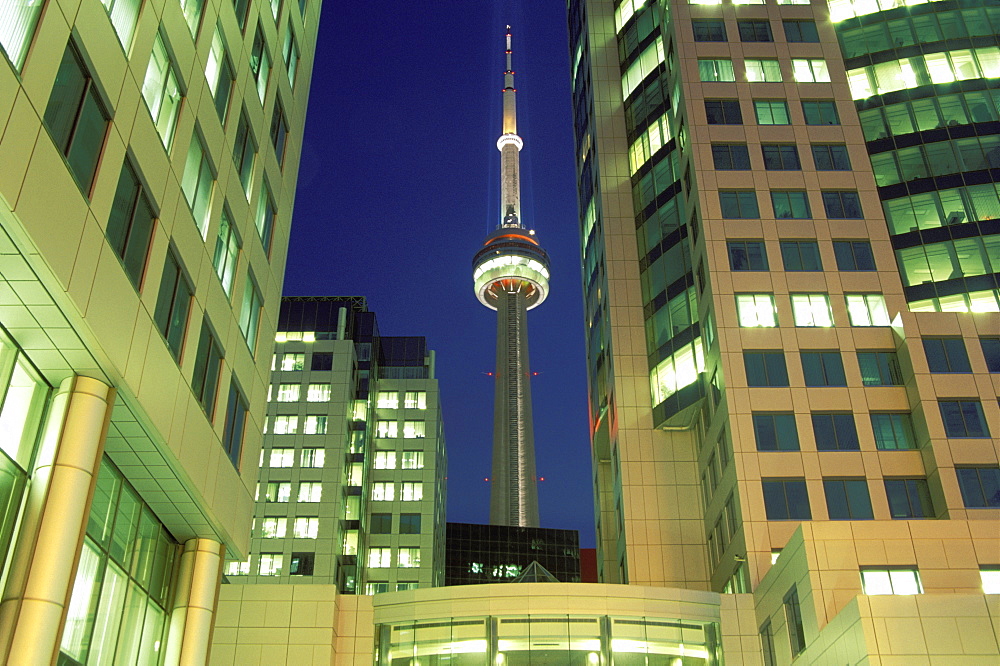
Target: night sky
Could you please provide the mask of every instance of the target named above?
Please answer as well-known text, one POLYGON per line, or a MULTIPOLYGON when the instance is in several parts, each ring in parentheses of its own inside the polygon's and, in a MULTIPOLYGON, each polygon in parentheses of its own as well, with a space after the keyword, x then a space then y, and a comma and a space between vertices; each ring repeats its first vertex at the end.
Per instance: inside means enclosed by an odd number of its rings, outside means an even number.
POLYGON ((491 372, 495 363, 495 313, 479 304, 472 290, 471 258, 499 219, 499 153, 494 145, 500 133, 504 26, 512 25, 519 133, 526 145, 521 153, 522 217, 552 257, 551 293, 544 304, 528 313, 530 346, 535 435, 542 526, 580 530, 581 545, 594 546, 582 305, 565 3, 561 0, 526 0, 353 3, 327 0, 322 11, 284 289, 286 295, 365 295, 384 335, 423 335, 436 351, 449 459, 448 521, 486 523, 488 517, 493 395, 491 372))

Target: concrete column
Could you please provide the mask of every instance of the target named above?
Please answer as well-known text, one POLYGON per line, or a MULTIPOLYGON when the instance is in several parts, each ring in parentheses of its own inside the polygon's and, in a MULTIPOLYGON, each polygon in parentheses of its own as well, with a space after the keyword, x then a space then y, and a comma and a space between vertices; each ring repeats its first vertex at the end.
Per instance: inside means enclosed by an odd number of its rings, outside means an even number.
POLYGON ((3 600, 0 604, 0 662, 14 664, 54 664, 74 580, 115 396, 115 390, 99 380, 77 376, 65 379, 54 397, 30 483, 30 488, 20 534, 3 600))
POLYGON ((171 615, 165 662, 168 666, 202 666, 207 663, 211 641, 214 615, 217 605, 223 563, 226 550, 224 545, 211 539, 195 538, 185 542, 178 569, 178 584, 175 602, 171 615))

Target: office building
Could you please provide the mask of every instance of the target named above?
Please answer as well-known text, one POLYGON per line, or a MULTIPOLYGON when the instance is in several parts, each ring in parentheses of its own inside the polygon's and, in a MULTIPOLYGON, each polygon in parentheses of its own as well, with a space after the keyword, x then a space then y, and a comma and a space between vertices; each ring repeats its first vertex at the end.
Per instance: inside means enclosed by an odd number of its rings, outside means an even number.
POLYGON ((581 568, 578 531, 549 528, 533 528, 514 526, 447 523, 446 534, 445 585, 464 585, 511 582, 523 580, 534 562, 542 567, 541 575, 549 574, 557 582, 581 582, 581 568))
POLYGON ((247 552, 271 352, 289 232, 320 3, 289 3, 114 0, 87 2, 5 2, 0 5, 0 350, 0 436, 2 483, 0 661, 19 664, 198 663, 207 658, 223 555, 247 552))
POLYGON ((376 593, 443 584, 443 565, 446 456, 433 356, 422 337, 380 337, 375 313, 368 311, 364 297, 288 297, 282 299, 272 371, 249 557, 226 563, 227 582, 237 584, 333 584, 341 593, 376 593))
POLYGON ((538 528, 539 523, 527 330, 527 311, 541 304, 548 295, 549 265, 547 253, 541 248, 533 229, 526 226, 521 214, 519 156, 524 141, 517 135, 516 108, 510 26, 507 26, 503 99, 503 132, 496 144, 501 154, 501 211, 497 226, 474 256, 473 271, 475 293, 480 303, 497 312, 497 328, 492 469, 491 478, 490 523, 538 528))
POLYGON ((678 2, 570 0, 568 6, 595 478, 598 562, 601 581, 713 591, 748 611, 759 637, 755 651, 730 640, 722 617, 723 653, 740 661, 830 663, 894 656, 996 658, 997 641, 953 640, 954 632, 930 630, 933 605, 954 606, 984 628, 997 613, 995 581, 1000 523, 1000 380, 996 172, 998 44, 997 8, 986 2, 811 2, 807 0, 678 2), (925 618, 923 625, 903 620, 904 607, 925 618), (919 594, 887 601, 876 594, 919 594))

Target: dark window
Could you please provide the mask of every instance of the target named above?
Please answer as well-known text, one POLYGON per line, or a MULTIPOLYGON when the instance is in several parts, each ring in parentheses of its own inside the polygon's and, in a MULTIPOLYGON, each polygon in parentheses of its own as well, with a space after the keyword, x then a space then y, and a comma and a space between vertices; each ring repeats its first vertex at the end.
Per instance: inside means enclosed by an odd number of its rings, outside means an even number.
POLYGON ((819 170, 851 170, 851 165, 848 151, 845 145, 841 144, 812 144, 811 148, 816 169, 819 170))
POLYGON ((731 271, 765 271, 769 269, 764 241, 728 241, 727 245, 730 261, 731 271))
POLYGON ((818 451, 843 451, 847 450, 855 451, 860 449, 854 418, 852 413, 813 413, 811 417, 818 451))
POLYGON ((783 351, 744 351, 743 354, 748 386, 755 387, 788 387, 789 383, 784 355, 783 351))
POLYGON ((822 194, 825 212, 827 217, 831 219, 862 219, 863 215, 859 197, 856 191, 823 191, 822 194))
POLYGON ((751 168, 748 151, 746 144, 724 144, 712 143, 712 151, 714 168, 718 170, 748 170, 751 168))
POLYGON ((44 116, 45 123, 56 146, 66 159, 71 170, 84 194, 89 196, 107 131, 109 116, 99 98, 93 79, 87 70, 75 46, 70 42, 63 54, 44 116))
POLYGON ((837 351, 801 351, 801 359, 806 386, 812 387, 825 386, 847 386, 841 354, 837 351))
POLYGON ((279 166, 283 166, 284 151, 288 132, 288 123, 282 106, 279 100, 276 99, 272 117, 270 132, 272 143, 279 166))
POLYGON ((980 338, 981 347, 985 359, 988 372, 993 373, 1000 373, 1000 338, 985 338, 980 338))
POLYGON ((251 133, 249 123, 245 112, 241 110, 236 136, 234 142, 233 156, 244 191, 248 192, 250 185, 256 151, 256 144, 251 133))
POLYGON ((399 521, 399 534, 421 534, 421 514, 415 513, 406 513, 400 514, 399 521))
POLYGON ((720 202, 722 210, 722 217, 726 219, 759 219, 759 212, 755 190, 729 190, 727 191, 719 191, 720 202))
POLYGON ((738 20, 738 26, 741 42, 774 42, 769 20, 738 20))
POLYGON ((804 42, 815 43, 819 41, 816 25, 814 21, 810 20, 783 20, 784 31, 787 42, 804 42))
POLYGON ((892 519, 934 518, 935 514, 926 478, 890 479, 886 478, 884 483, 889 506, 892 519))
POLYGON ((959 337, 949 337, 947 338, 923 338, 922 341, 930 373, 972 373, 971 367, 963 339, 959 337))
POLYGON ((261 188, 255 219, 255 225, 258 231, 265 253, 269 253, 271 246, 274 224, 276 213, 276 207, 266 177, 261 188))
POLYGON ((234 378, 231 381, 222 444, 225 451, 234 466, 239 470, 241 453, 244 434, 247 410, 247 403, 234 378))
POLYGON ((372 513, 370 522, 369 523, 369 533, 374 534, 390 534, 392 531, 392 513, 372 513))
POLYGON ((806 645, 800 604, 796 589, 794 585, 785 596, 783 602, 788 629, 791 648, 791 653, 793 658, 803 651, 806 645))
POLYGON ((811 519, 807 488, 805 480, 801 478, 764 478, 762 484, 767 520, 806 520, 811 519))
POLYGON ((789 271, 823 271, 817 241, 780 241, 784 270, 789 271))
POLYGON ((859 351, 857 355, 862 378, 863 386, 901 386, 903 382, 902 375, 895 351, 859 351))
POLYGON ((799 444, 794 414, 790 413, 756 413, 752 414, 757 451, 799 451, 799 444))
POLYGON ((957 468, 956 471, 964 503, 967 508, 1000 508, 1000 467, 968 467, 966 468, 957 468))
POLYGON ((724 124, 741 125, 743 122, 739 100, 705 100, 705 105, 707 120, 708 124, 724 124))
POLYGON ((882 450, 908 450, 917 448, 913 432, 911 414, 905 413, 873 412, 870 416, 877 449, 882 450))
POLYGON ((233 0, 234 10, 238 24, 241 30, 241 31, 245 30, 247 19, 249 4, 249 0, 233 0))
POLYGON ((827 503, 829 519, 834 520, 873 520, 873 513, 866 479, 824 479, 823 484, 827 503))
POLYGON ((801 165, 796 145, 792 144, 761 144, 765 169, 770 170, 801 170, 801 165))
POLYGON ((310 552, 292 552, 289 570, 289 575, 312 576, 314 572, 314 566, 315 554, 310 552))
POLYGON ((699 42, 723 42, 727 41, 725 25, 723 20, 705 19, 694 19, 692 22, 694 41, 699 42))
POLYGON ((192 381, 192 388, 196 397, 205 410, 209 420, 213 420, 223 352, 206 316, 203 321, 192 381))
POLYGON ((958 438, 986 438, 990 436, 981 404, 978 400, 952 400, 948 401, 939 401, 939 407, 942 417, 947 437, 958 438))
POLYGON ((764 662, 764 666, 777 666, 771 621, 767 620, 759 629, 759 633, 764 662))
POLYGON ((806 125, 839 125, 840 121, 835 102, 832 100, 813 100, 811 101, 802 101, 802 107, 806 125))
POLYGON ((311 370, 316 371, 327 371, 332 370, 333 362, 333 352, 313 352, 311 360, 311 370))
POLYGON ((834 240, 833 244, 838 270, 843 271, 875 271, 876 267, 873 252, 869 241, 838 241, 834 240))
POLYGON ((806 191, 771 191, 770 193, 774 215, 775 219, 808 219, 812 218, 806 191))
POLYGON ((763 125, 786 125, 790 124, 790 117, 786 100, 754 100, 754 107, 757 123, 763 125))
POLYGON ((164 269, 159 291, 154 317, 158 329, 164 337, 171 352, 175 359, 179 359, 181 355, 192 294, 192 290, 179 263, 176 259, 172 251, 167 251, 164 269))
POLYGON ((153 228, 154 214, 144 190, 127 159, 122 168, 106 230, 108 241, 122 262, 124 270, 137 290, 141 285, 153 228))

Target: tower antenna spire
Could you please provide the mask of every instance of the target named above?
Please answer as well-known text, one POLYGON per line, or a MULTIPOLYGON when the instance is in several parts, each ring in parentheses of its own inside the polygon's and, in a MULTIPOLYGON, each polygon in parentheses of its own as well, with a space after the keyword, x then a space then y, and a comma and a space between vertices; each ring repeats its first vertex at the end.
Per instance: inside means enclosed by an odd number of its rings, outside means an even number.
POLYGON ((516 90, 514 86, 514 72, 512 66, 512 40, 511 27, 507 24, 505 37, 506 45, 506 69, 504 73, 502 134, 496 144, 501 153, 501 214, 498 228, 524 228, 521 218, 519 172, 519 153, 523 146, 523 141, 517 134, 516 111, 516 90))

